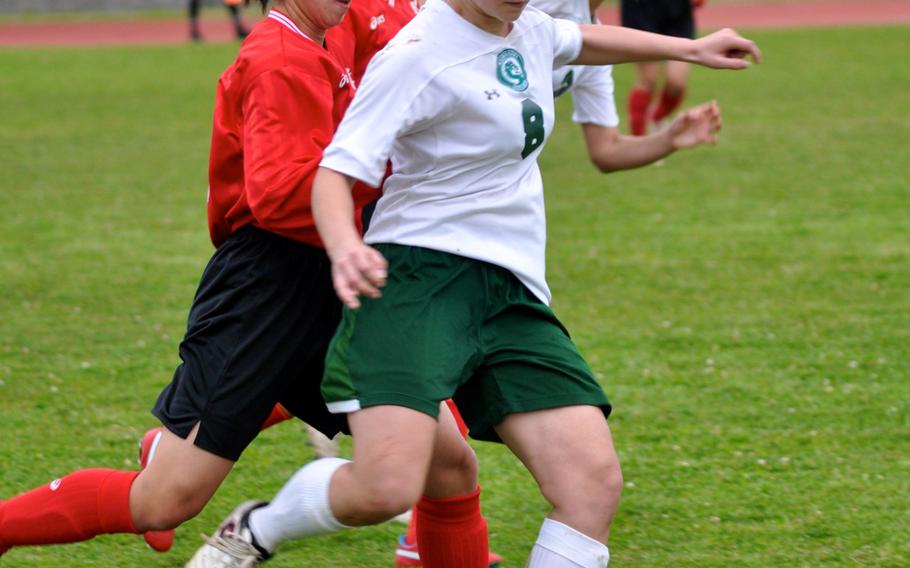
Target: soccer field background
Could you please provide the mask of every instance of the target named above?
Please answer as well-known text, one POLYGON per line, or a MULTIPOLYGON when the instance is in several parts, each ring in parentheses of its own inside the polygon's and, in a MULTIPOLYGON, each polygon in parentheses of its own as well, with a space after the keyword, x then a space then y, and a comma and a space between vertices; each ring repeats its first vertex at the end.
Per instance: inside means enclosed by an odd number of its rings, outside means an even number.
MULTIPOLYGON (((693 71, 688 104, 718 98, 726 124, 718 147, 681 153, 659 165, 603 177, 590 166, 567 99, 560 102, 558 125, 540 162, 546 183, 549 226, 549 276, 558 312, 616 405, 611 423, 627 484, 610 541, 614 566, 910 566, 910 180, 910 68, 894 56, 906 51, 907 28, 756 32, 766 64, 744 73, 693 71)), ((177 362, 176 350, 197 280, 211 252, 205 220, 207 155, 215 81, 235 53, 236 45, 0 51, 0 500, 83 467, 133 468, 139 436, 156 422, 148 411, 177 362)), ((181 567, 208 532, 242 499, 270 497, 311 454, 300 423, 288 422, 267 431, 251 447, 205 511, 180 529, 171 554, 153 554, 136 535, 104 536, 77 546, 14 549, 1 560, 3 567, 181 567)), ((508 567, 522 567, 547 507, 516 460, 498 446, 476 442, 492 545, 508 567)), ((396 524, 288 544, 268 566, 391 567, 396 524)), ((616 68, 620 104, 631 81, 631 68, 616 68)))

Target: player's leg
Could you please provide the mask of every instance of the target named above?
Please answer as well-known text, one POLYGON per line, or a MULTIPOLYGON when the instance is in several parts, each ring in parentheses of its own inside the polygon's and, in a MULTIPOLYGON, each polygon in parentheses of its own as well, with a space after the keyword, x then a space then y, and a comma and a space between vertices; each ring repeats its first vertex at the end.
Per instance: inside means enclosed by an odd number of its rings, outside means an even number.
POLYGON ((689 72, 689 64, 677 61, 668 61, 665 65, 665 83, 660 95, 658 103, 651 118, 656 123, 662 121, 668 117, 678 108, 685 96, 686 88, 689 72))
POLYGON ((630 131, 631 135, 640 136, 646 134, 649 115, 649 110, 659 77, 661 64, 657 62, 635 63, 636 77, 635 82, 628 95, 628 108, 630 131))
MULTIPOLYGON (((649 109, 655 92, 660 70, 660 62, 648 62, 635 64, 635 82, 629 92, 628 99, 629 128, 632 135, 640 136, 646 134, 649 109)), ((636 0, 621 0, 621 22, 623 26, 650 32, 657 32, 661 16, 659 3, 649 2, 643 2, 636 0)))
MULTIPOLYGON (((665 64, 665 82, 656 107, 651 118, 656 123, 662 122, 676 110, 684 99, 689 72, 689 64, 682 62, 672 61, 665 64)), ((691 0, 674 0, 665 4, 657 31, 661 34, 692 39, 695 32, 693 9, 691 0)))
POLYGON ((203 40, 199 25, 199 16, 201 5, 201 0, 189 0, 188 5, 188 11, 190 30, 190 36, 192 41, 198 42, 203 40))
MULTIPOLYGON (((484 560, 486 552, 486 528, 479 512, 476 483, 476 460, 470 448, 460 436, 450 416, 444 416, 438 425, 432 415, 400 406, 375 406, 348 415, 354 442, 353 461, 331 458, 316 460, 301 468, 266 506, 243 505, 247 512, 242 515, 232 514, 213 539, 199 550, 189 564, 190 568, 204 568, 212 566, 242 566, 244 561, 255 563, 271 556, 282 542, 381 522, 413 506, 426 488, 431 516, 435 501, 443 501, 441 515, 445 526, 433 535, 434 519, 430 517, 425 523, 430 530, 427 538, 446 554, 446 563, 477 549, 484 560), (457 514, 451 514, 453 496, 457 502, 457 514), (474 548, 464 546, 464 540, 478 542, 474 548), (236 552, 245 547, 254 553, 236 552), (463 542, 453 543, 453 534, 463 542)), ((425 565, 438 566, 431 557, 425 565)))
POLYGON ((158 445, 156 461, 141 472, 106 469, 78 470, 55 480, 49 484, 3 502, 0 506, 0 550, 15 546, 66 543, 86 540, 100 534, 127 532, 132 533, 173 527, 198 514, 230 470, 233 463, 194 446, 191 440, 184 440, 166 431, 158 445))
POLYGON ((495 272, 487 276, 491 283, 490 306, 480 335, 483 359, 479 372, 456 393, 455 399, 474 438, 505 442, 526 465, 539 484, 544 495, 553 506, 553 512, 543 526, 538 546, 553 552, 545 563, 532 556, 532 567, 541 568, 581 566, 604 568, 608 551, 603 543, 617 506, 621 485, 621 473, 605 418, 611 410, 610 404, 593 374, 553 312, 511 275, 495 272))
MULTIPOLYGON (((447 398, 472 371, 476 349, 471 334, 463 331, 479 324, 475 320, 484 301, 482 264, 449 254, 412 247, 379 245, 390 264, 388 282, 380 300, 364 302, 356 319, 345 316, 329 354, 330 368, 323 383, 323 392, 331 406, 348 404, 374 396, 383 402, 418 408, 428 413, 438 409, 427 402, 447 398), (333 367, 331 361, 344 362, 344 366, 333 367)), ((458 514, 458 502, 439 502, 437 507, 439 514, 458 514)), ((457 434, 451 441, 455 448, 469 448, 457 434)), ((440 416, 441 425, 447 420, 445 411, 440 416)), ((477 558, 484 559, 487 551, 482 549, 477 558)), ((424 549, 433 543, 420 543, 424 549)), ((422 529, 418 520, 417 531, 422 529)))
POLYGON ((154 412, 173 431, 181 435, 186 426, 186 417, 201 416, 201 424, 195 445, 228 459, 235 460, 255 437, 278 402, 291 413, 311 422, 328 434, 336 434, 343 424, 343 420, 328 413, 321 398, 317 377, 321 376, 325 350, 339 319, 340 307, 332 289, 328 260, 322 250, 251 227, 240 230, 221 245, 206 272, 191 311, 189 328, 180 350, 184 363, 178 370, 177 377, 159 398, 154 412))
POLYGON ((530 558, 529 567, 570 567, 601 568, 607 565, 609 554, 605 543, 618 505, 622 487, 622 476, 609 428, 600 408, 593 406, 571 406, 509 415, 496 429, 503 440, 527 467, 537 481, 544 496, 553 508, 542 526, 530 558))
POLYGON ((236 0, 225 0, 225 6, 228 11, 234 27, 236 37, 241 40, 247 37, 249 32, 243 23, 240 8, 240 3, 236 0))
POLYGON ((204 450, 193 444, 198 425, 185 440, 165 429, 157 448, 155 458, 137 477, 130 492, 130 506, 136 527, 140 531, 172 529, 198 514, 205 506, 233 466, 233 461, 204 450))
MULTIPOLYGON (((442 549, 433 542, 433 537, 429 537, 425 534, 422 540, 418 541, 418 520, 419 514, 413 514, 410 519, 406 533, 399 538, 395 553, 395 563, 397 568, 415 568, 421 566, 421 546, 417 542, 426 542, 427 550, 432 549, 442 549)), ((468 429, 453 400, 449 399, 445 402, 462 438, 467 439, 468 429)), ((487 557, 487 565, 491 567, 498 566, 501 562, 501 556, 489 550, 487 557)), ((424 514, 431 514, 431 500, 426 500, 428 505, 424 507, 424 514)), ((440 423, 448 419, 443 411, 440 415, 440 423)), ((467 509, 469 499, 461 500, 464 505, 461 509, 467 509)), ((452 506, 457 506, 453 502, 452 506)))
MULTIPOLYGON (((348 414, 354 437, 354 465, 348 465, 342 460, 318 460, 302 468, 268 508, 257 509, 248 516, 250 529, 235 536, 262 538, 261 548, 268 550, 283 539, 339 529, 346 525, 360 525, 379 522, 410 508, 419 499, 430 465, 440 404, 471 371, 474 349, 469 334, 455 332, 470 325, 478 310, 466 309, 464 298, 471 297, 475 303, 483 304, 483 294, 478 292, 478 278, 467 259, 424 249, 389 245, 380 247, 390 264, 389 278, 381 299, 365 301, 356 314, 347 309, 329 348, 321 391, 330 410, 348 414), (281 505, 285 501, 300 504, 295 495, 310 495, 309 508, 281 505), (410 278, 415 272, 421 274, 421 279, 410 278), (279 521, 270 523, 272 513, 279 521)), ((295 407, 286 405, 289 411, 310 423, 314 421, 295 407)), ((435 489, 431 497, 458 496, 435 489)), ((469 448, 455 431, 454 436, 462 449, 469 448)), ((479 565, 487 558, 484 541, 479 565)), ((463 468, 463 456, 450 461, 463 468)), ((201 549, 196 557, 206 555, 201 549)), ((328 293, 334 295, 328 282, 328 293)))
MULTIPOLYGON (((139 464, 142 470, 154 459, 157 454, 157 449, 166 429, 160 426, 151 429, 144 434, 140 441, 139 464)), ((171 549, 175 536, 175 529, 145 531, 142 535, 149 547, 158 552, 165 552, 171 549)), ((260 429, 264 430, 278 423, 294 418, 281 404, 276 404, 260 429)), ((319 441, 328 440, 328 446, 316 447, 317 455, 326 458, 328 454, 337 455, 337 453, 331 454, 331 449, 337 449, 337 445, 323 434, 311 426, 308 429, 308 434, 311 441, 318 436, 319 441)))
MULTIPOLYGON (((4 502, 0 510, 0 548, 17 545, 73 542, 112 532, 139 532, 172 527, 193 516, 203 507, 244 448, 252 439, 277 399, 268 366, 277 358, 263 357, 273 348, 267 336, 248 338, 258 320, 271 311, 261 304, 272 299, 264 285, 278 260, 250 230, 233 235, 216 251, 204 272, 189 315, 187 331, 180 346, 181 364, 157 401, 154 412, 170 432, 163 434, 156 448, 156 456, 141 473, 101 469, 76 471, 46 486, 4 502), (251 388, 243 388, 251 376, 257 379, 251 388)), ((271 310, 284 314, 283 305, 271 310)))
POLYGON ((258 544, 271 553, 286 540, 337 531, 349 527, 379 523, 411 507, 419 499, 430 465, 437 426, 433 416, 403 407, 377 406, 353 412, 348 418, 354 440, 353 461, 331 458, 314 461, 300 469, 285 485, 268 506, 254 511, 250 516, 249 523, 252 534, 258 544))
MULTIPOLYGON (((414 520, 416 524, 416 542, 420 543, 419 564, 426 567, 457 566, 485 567, 491 564, 488 549, 487 525, 480 508, 480 490, 476 483, 477 464, 475 455, 463 436, 462 425, 452 411, 453 405, 444 405, 441 409, 433 456, 424 493, 415 509, 414 520)), ((494 565, 499 561, 494 558, 494 565)))

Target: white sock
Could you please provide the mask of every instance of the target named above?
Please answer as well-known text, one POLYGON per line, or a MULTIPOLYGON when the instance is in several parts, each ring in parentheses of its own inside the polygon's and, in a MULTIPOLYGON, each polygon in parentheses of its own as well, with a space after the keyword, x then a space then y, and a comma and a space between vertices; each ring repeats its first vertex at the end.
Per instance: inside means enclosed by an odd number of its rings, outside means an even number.
POLYGON ((311 462, 296 472, 268 505, 255 510, 250 514, 249 521, 250 528, 257 542, 272 553, 285 540, 335 532, 348 527, 337 520, 332 513, 329 502, 329 487, 330 481, 337 469, 350 461, 338 458, 325 458, 311 462))
POLYGON ((529 557, 527 568, 606 568, 609 561, 609 550, 604 544, 587 536, 564 524, 548 518, 544 520, 537 539, 529 557))

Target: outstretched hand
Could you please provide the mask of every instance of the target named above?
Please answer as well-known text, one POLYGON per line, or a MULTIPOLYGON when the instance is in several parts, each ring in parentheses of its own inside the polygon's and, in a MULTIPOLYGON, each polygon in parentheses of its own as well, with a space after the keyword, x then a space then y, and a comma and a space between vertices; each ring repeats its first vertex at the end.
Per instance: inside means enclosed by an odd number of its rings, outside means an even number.
POLYGON ((674 150, 690 148, 703 144, 715 144, 717 140, 717 134, 722 126, 722 121, 720 109, 716 101, 712 101, 686 110, 678 114, 669 127, 669 133, 674 150))
POLYGON ((385 285, 388 264, 385 258, 375 249, 359 240, 329 254, 332 261, 332 273, 334 288, 340 300, 351 309, 356 309, 360 307, 359 295, 373 298, 377 298, 381 296, 380 288, 385 285))
POLYGON ((744 69, 750 67, 751 63, 746 59, 748 55, 757 63, 761 63, 761 55, 758 46, 752 41, 741 36, 736 31, 726 28, 695 40, 696 48, 693 62, 708 67, 719 69, 744 69))

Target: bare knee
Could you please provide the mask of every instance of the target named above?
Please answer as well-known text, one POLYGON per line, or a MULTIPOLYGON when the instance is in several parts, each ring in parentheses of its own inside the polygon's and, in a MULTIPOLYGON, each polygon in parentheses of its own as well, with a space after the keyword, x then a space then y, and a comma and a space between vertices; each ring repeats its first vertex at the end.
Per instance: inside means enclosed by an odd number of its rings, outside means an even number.
POLYGON ((621 494, 623 482, 622 473, 617 460, 599 459, 598 460, 579 465, 574 469, 574 473, 553 484, 559 486, 552 492, 558 502, 553 505, 565 505, 576 507, 599 509, 606 505, 614 504, 618 501, 621 494))
POLYGON ((614 516, 618 508, 623 486, 623 476, 618 462, 614 455, 593 458, 575 468, 571 472, 553 479, 549 483, 541 485, 541 490, 553 507, 556 518, 596 538, 606 538, 614 516))
POLYGON ((134 524, 137 530, 144 532, 150 530, 164 530, 174 528, 199 514, 208 502, 210 494, 192 483, 182 482, 178 480, 165 480, 155 479, 143 480, 141 475, 134 484, 130 497, 130 505, 134 524))
POLYGON ((430 498, 444 498, 464 495, 475 490, 477 486, 478 464, 476 456, 472 448, 462 439, 457 445, 451 445, 443 452, 438 452, 434 455, 428 475, 424 493, 430 498))
POLYGON ((400 477, 392 474, 374 475, 370 481, 363 483, 361 488, 363 496, 361 500, 357 517, 361 519, 363 524, 372 524, 384 522, 411 509, 418 501, 422 492, 422 485, 418 482, 409 483, 400 477))
POLYGON ((685 93, 686 85, 686 81, 678 82, 672 82, 668 80, 665 86, 665 92, 669 95, 675 97, 681 96, 685 93))

